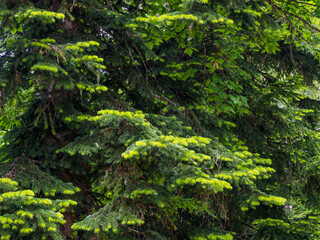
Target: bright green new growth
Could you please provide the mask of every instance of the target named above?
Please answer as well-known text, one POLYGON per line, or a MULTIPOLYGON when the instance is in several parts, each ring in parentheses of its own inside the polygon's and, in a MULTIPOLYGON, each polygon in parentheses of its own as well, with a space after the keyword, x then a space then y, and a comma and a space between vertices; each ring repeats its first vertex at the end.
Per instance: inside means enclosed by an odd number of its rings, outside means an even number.
MULTIPOLYGON (((95 143, 91 145, 90 140, 94 135, 80 138, 58 151, 65 152, 71 155, 79 154, 92 156, 92 153, 98 153, 112 138, 116 147, 119 144, 127 147, 118 156, 114 156, 113 165, 108 169, 108 173, 104 178, 104 183, 98 190, 105 192, 110 200, 108 204, 93 215, 73 225, 73 230, 82 230, 100 232, 100 228, 112 235, 117 233, 127 225, 133 225, 140 226, 152 221, 159 221, 165 218, 169 218, 174 229, 177 228, 178 220, 175 214, 182 208, 191 215, 198 216, 200 209, 206 209, 213 206, 207 200, 199 198, 197 202, 192 201, 191 205, 181 205, 184 201, 179 192, 191 196, 195 194, 217 194, 233 188, 230 183, 237 184, 245 184, 252 188, 257 175, 260 178, 266 178, 275 171, 271 168, 255 164, 255 155, 247 151, 228 153, 228 156, 233 158, 236 163, 241 162, 242 167, 236 164, 238 171, 225 171, 218 174, 215 164, 220 161, 216 153, 210 157, 207 153, 214 153, 217 148, 224 147, 208 138, 197 136, 186 138, 169 135, 162 135, 163 124, 150 123, 159 116, 141 113, 140 111, 135 112, 111 110, 100 110, 98 116, 71 116, 68 121, 75 121, 80 122, 87 121, 92 122, 101 129, 94 139, 95 143), (121 123, 125 123, 121 130, 131 133, 118 139, 112 132, 107 131, 112 127, 116 130, 121 123), (156 219, 154 220, 149 216, 150 212, 146 210, 154 205, 160 210, 154 212, 156 219), (139 212, 137 205, 145 205, 139 218, 133 212, 139 212), (126 171, 130 169, 131 174, 119 174, 126 171), (140 176, 140 174, 146 174, 148 168, 148 175, 140 176), (104 138, 97 137, 101 134, 104 138)), ((271 196, 265 197, 260 201, 283 206, 285 199, 271 196)), ((219 239, 219 235, 210 234, 206 239, 219 239)), ((262 163, 269 161, 260 157, 256 157, 262 163)), ((228 234, 223 236, 232 239, 232 235, 228 234)), ((173 118, 162 118, 163 122, 173 118)), ((247 149, 240 146, 241 149, 247 149)))
POLYGON ((19 239, 27 238, 30 239, 60 239, 63 237, 59 232, 59 225, 65 223, 65 222, 62 212, 71 205, 76 205, 76 202, 69 200, 52 200, 45 198, 37 198, 32 190, 25 190, 17 191, 18 187, 18 183, 8 178, 0 178, 0 225, 0 235, 2 240, 19 239))
POLYGON ((0 174, 0 207, 0 238, 5 239, 177 239, 219 240, 224 239, 295 239, 312 240, 320 238, 319 215, 320 174, 319 93, 319 6, 319 1, 262 1, 224 0, 218 1, 196 0, 129 0, 123 1, 71 0, 34 1, 2 0, 0 4, 1 43, 0 48, 0 174))

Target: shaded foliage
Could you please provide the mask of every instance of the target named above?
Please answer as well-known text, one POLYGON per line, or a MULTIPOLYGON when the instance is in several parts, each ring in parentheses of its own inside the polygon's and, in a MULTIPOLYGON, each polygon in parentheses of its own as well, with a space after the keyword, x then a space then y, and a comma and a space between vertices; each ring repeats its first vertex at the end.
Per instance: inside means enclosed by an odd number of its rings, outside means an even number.
MULTIPOLYGON (((22 1, 16 0, 0 2, 1 40, 1 108, 0 125, 2 144, 0 150, 0 175, 14 180, 41 199, 44 195, 64 199, 69 192, 78 204, 63 210, 65 220, 50 221, 61 228, 50 229, 57 236, 72 239, 319 239, 318 216, 319 172, 318 153, 320 136, 318 132, 318 43, 319 33, 318 2, 292 1, 208 1, 204 0, 166 1, 106 1, 86 0, 22 1), (285 211, 284 204, 294 206, 291 212, 285 211)), ((1 221, 0 231, 2 239, 26 239, 33 234, 43 234, 42 230, 35 227, 16 233, 12 225, 15 217, 9 216, 5 222, 1 221)), ((31 224, 34 220, 30 217, 25 224, 31 224)))

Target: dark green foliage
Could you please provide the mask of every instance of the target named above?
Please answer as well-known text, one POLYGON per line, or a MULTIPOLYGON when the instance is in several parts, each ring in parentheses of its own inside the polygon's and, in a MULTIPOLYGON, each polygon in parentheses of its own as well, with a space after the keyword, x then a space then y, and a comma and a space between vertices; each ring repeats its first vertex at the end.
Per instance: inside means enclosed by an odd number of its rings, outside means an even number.
MULTIPOLYGON (((55 238, 80 239, 312 239, 319 239, 318 217, 319 213, 319 136, 318 58, 318 2, 290 1, 236 1, 176 0, 108 1, 85 0, 21 1, 0 2, 1 40, 0 77, 1 109, 0 124, 0 175, 14 179, 23 188, 32 190, 40 200, 42 196, 65 198, 64 194, 79 192, 71 196, 79 205, 65 209, 65 222, 60 218, 60 234, 56 226, 55 238), (285 211, 284 203, 293 205, 292 213, 285 211)), ((55 237, 34 226, 32 232, 20 231, 20 235, 2 224, 0 231, 2 239, 27 239, 31 236, 55 237)), ((38 206, 32 210, 48 214, 49 208, 38 206)), ((18 196, 13 198, 27 212, 30 206, 21 203, 18 196)), ((5 203, 6 212, 12 206, 5 203)))

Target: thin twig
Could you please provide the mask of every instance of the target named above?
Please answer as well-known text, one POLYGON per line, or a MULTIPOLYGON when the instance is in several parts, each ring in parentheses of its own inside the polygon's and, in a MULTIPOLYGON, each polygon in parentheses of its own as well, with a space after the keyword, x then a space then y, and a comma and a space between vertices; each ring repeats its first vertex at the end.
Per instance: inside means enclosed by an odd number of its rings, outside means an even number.
POLYGON ((272 0, 267 0, 267 1, 275 11, 276 13, 277 11, 275 10, 278 10, 284 14, 287 15, 289 15, 295 18, 300 20, 301 21, 306 25, 310 27, 312 29, 320 33, 320 29, 316 27, 310 23, 305 19, 297 15, 287 11, 277 5, 272 2, 272 0))
MULTIPOLYGON (((316 5, 311 3, 298 1, 292 0, 289 1, 294 2, 300 4, 307 5, 311 6, 316 7, 316 5)), ((290 2, 286 1, 285 2, 292 5, 290 2)))
POLYGON ((173 102, 173 101, 166 97, 162 97, 152 92, 150 93, 155 97, 160 100, 167 100, 165 101, 169 102, 175 106, 177 106, 177 104, 173 102))
POLYGON ((162 0, 164 8, 168 11, 170 11, 172 10, 167 7, 168 5, 169 7, 169 3, 167 3, 163 0, 162 0))

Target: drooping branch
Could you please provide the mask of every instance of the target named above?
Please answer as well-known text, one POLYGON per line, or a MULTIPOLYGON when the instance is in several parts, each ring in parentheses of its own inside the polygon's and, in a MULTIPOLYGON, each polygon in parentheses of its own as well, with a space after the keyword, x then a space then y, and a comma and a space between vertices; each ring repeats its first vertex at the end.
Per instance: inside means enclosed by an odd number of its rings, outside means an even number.
POLYGON ((279 6, 275 4, 272 0, 267 0, 267 1, 271 6, 273 10, 277 13, 278 11, 282 12, 285 16, 291 16, 299 20, 304 24, 310 28, 320 33, 320 29, 315 26, 308 21, 304 18, 297 15, 291 12, 285 10, 279 6))

